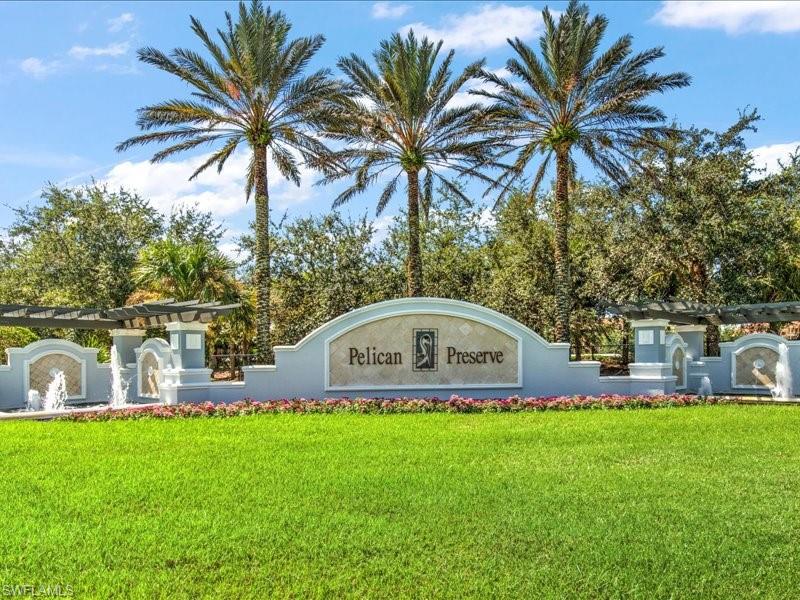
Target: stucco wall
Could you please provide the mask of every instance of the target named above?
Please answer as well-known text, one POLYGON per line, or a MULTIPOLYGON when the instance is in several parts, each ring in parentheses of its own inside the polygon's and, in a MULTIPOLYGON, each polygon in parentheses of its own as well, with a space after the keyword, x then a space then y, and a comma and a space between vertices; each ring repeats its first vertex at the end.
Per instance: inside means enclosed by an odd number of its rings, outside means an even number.
MULTIPOLYGON (((709 377, 714 393, 720 394, 770 394, 769 387, 762 385, 741 384, 736 382, 736 356, 746 357, 751 363, 762 355, 747 351, 761 347, 770 351, 762 356, 766 358, 773 354, 777 354, 781 344, 786 344, 788 351, 790 370, 795 376, 794 394, 797 394, 797 380, 800 375, 800 341, 787 341, 780 336, 764 333, 757 333, 742 337, 732 342, 720 343, 720 357, 704 357, 688 364, 688 390, 697 391, 704 376, 709 377)), ((764 371, 774 377, 774 365, 767 364, 764 371)), ((739 365, 740 375, 749 370, 753 365, 739 365)))
MULTIPOLYGON (((425 396, 448 397, 453 394, 467 395, 480 398, 503 397, 516 394, 526 396, 552 396, 569 394, 634 393, 662 393, 675 391, 674 377, 662 375, 660 371, 645 377, 600 377, 600 363, 594 361, 570 362, 568 344, 549 343, 527 327, 495 311, 469 303, 443 299, 415 298, 383 302, 352 311, 322 326, 295 345, 275 348, 275 365, 245 367, 245 381, 238 383, 177 383, 173 386, 167 385, 164 393, 171 402, 210 400, 214 402, 236 401, 247 397, 259 400, 289 398, 425 396), (478 324, 497 333, 485 336, 487 340, 516 340, 519 351, 519 382, 499 385, 471 379, 466 383, 444 385, 434 377, 403 380, 403 386, 353 385, 346 389, 326 382, 328 346, 350 331, 356 330, 364 324, 389 319, 410 319, 418 328, 424 328, 440 319, 444 314, 456 328, 463 324, 478 324)), ((398 341, 404 348, 411 344, 411 338, 398 341)), ((401 328, 404 338, 409 333, 401 328)))
POLYGON ((7 350, 8 364, 0 366, 0 410, 24 408, 27 396, 30 366, 43 356, 67 355, 79 363, 82 381, 80 391, 67 400, 68 404, 102 403, 107 401, 110 388, 110 364, 98 364, 97 359, 98 350, 93 348, 84 348, 67 340, 47 339, 37 341, 23 348, 11 348, 7 350))

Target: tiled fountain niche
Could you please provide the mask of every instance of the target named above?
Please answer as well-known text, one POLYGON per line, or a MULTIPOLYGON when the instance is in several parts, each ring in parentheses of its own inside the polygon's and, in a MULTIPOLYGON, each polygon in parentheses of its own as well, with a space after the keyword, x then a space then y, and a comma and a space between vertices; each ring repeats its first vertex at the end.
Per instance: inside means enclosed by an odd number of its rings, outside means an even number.
POLYGON ((82 347, 72 342, 59 339, 47 339, 37 341, 23 348, 7 348, 7 365, 0 365, 0 410, 19 407, 30 390, 35 390, 43 397, 57 370, 64 373, 66 382, 67 402, 75 404, 103 401, 107 399, 110 377, 110 365, 97 363, 98 349, 82 347))
POLYGON ((776 369, 779 359, 779 352, 774 346, 762 341, 754 340, 749 344, 745 345, 733 352, 732 377, 732 384, 733 388, 752 389, 770 387, 776 380, 776 369))
MULTIPOLYGON (((776 368, 781 359, 781 347, 785 355, 785 370, 795 374, 795 380, 800 372, 800 341, 789 340, 777 335, 766 333, 756 333, 741 337, 733 341, 719 343, 720 355, 716 357, 704 356, 688 361, 689 391, 696 391, 702 379, 707 376, 715 393, 730 394, 771 394, 778 382, 776 368)), ((796 388, 789 393, 796 393, 796 388)))
POLYGON ((67 397, 68 400, 76 400, 85 399, 86 377, 86 361, 68 352, 55 350, 37 356, 34 360, 26 361, 26 391, 33 390, 44 396, 57 371, 63 372, 65 377, 67 397))

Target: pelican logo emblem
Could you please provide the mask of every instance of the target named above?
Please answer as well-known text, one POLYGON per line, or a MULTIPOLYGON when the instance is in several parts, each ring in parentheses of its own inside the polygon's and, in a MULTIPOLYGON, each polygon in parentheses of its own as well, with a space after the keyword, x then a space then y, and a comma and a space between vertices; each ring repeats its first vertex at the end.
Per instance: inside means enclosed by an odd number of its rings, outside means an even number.
POLYGON ((413 329, 413 371, 436 371, 438 367, 438 329, 413 329))

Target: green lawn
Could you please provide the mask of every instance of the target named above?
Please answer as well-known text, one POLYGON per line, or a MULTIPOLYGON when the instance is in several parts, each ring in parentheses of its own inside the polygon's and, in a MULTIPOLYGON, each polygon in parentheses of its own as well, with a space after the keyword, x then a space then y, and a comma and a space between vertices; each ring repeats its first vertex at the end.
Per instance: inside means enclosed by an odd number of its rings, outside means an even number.
POLYGON ((71 585, 77 597, 342 597, 677 597, 800 597, 800 409, 793 407, 709 406, 679 409, 466 415, 265 415, 232 418, 93 423, 41 422, 0 423, 0 596, 5 584, 71 585))

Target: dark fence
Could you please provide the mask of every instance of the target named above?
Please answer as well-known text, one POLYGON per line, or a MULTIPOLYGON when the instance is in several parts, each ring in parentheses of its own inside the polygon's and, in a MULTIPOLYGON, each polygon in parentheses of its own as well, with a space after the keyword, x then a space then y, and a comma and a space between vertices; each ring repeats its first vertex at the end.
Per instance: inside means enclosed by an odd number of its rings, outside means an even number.
POLYGON ((634 361, 634 354, 632 345, 620 343, 613 344, 601 344, 588 346, 583 348, 579 357, 572 348, 571 360, 595 360, 601 362, 601 375, 626 375, 629 371, 628 364, 634 361))
POLYGON ((243 380, 243 376, 242 367, 256 364, 257 354, 214 354, 210 356, 209 366, 213 371, 212 377, 215 379, 223 379, 238 381, 243 380))

